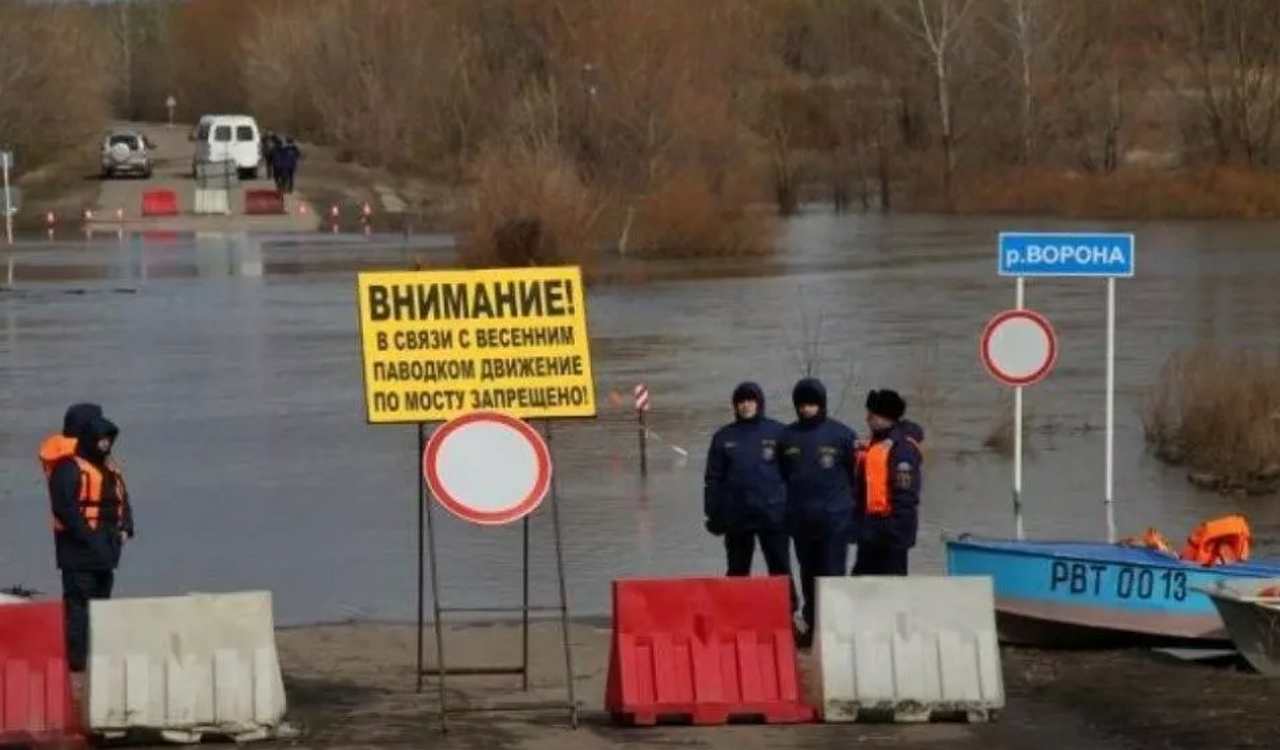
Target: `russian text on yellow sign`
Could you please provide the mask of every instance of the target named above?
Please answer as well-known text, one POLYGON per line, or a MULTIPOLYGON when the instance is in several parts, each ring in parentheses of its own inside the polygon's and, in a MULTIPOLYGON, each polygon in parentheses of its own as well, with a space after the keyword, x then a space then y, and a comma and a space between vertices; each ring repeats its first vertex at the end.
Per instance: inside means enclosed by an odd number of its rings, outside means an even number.
POLYGON ((403 272, 367 272, 358 274, 357 286, 367 418, 370 423, 442 422, 469 411, 491 409, 523 418, 595 416, 596 406, 586 321, 585 295, 579 267, 403 272))

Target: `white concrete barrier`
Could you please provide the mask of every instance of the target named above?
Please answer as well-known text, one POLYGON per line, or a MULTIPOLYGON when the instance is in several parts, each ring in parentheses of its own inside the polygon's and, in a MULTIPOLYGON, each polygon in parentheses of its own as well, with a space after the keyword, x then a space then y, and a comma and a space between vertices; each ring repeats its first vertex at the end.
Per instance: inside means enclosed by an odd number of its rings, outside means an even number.
POLYGON ((197 187, 194 191, 193 213, 200 215, 231 215, 228 189, 222 188, 210 189, 197 187))
POLYGON ((825 722, 857 721, 860 713, 890 715, 894 721, 921 721, 958 714, 970 721, 984 721, 1005 702, 995 624, 993 586, 990 577, 863 576, 856 578, 819 578, 815 643, 820 710, 825 722))
POLYGON ((155 730, 168 741, 195 742, 204 734, 227 735, 241 741, 279 736, 286 705, 283 683, 276 650, 270 592, 244 592, 225 594, 194 594, 178 597, 96 600, 90 604, 89 729, 109 736, 130 730, 155 730))

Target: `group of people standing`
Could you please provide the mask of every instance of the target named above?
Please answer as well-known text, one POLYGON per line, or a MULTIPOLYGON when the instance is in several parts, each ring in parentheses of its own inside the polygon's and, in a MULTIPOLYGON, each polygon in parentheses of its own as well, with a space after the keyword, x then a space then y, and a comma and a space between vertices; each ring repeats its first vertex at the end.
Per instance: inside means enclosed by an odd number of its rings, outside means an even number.
MULTIPOLYGON (((803 378, 792 389, 797 420, 786 426, 765 415, 765 397, 759 385, 749 382, 738 385, 731 396, 736 420, 715 432, 710 445, 705 473, 704 510, 708 532, 724 538, 730 576, 749 576, 756 543, 761 547, 769 574, 791 576, 791 547, 800 566, 803 631, 797 635, 798 646, 808 649, 813 639, 816 577, 846 575, 849 545, 856 545, 856 557, 850 575, 907 575, 909 549, 915 545, 921 484, 923 428, 904 417, 907 403, 894 390, 872 390, 865 401, 870 438, 861 441, 854 430, 828 415, 825 385, 815 378, 803 378)), ((793 582, 791 592, 793 612, 800 604, 793 582)))
POLYGON ((302 157, 301 151, 292 136, 281 139, 279 135, 269 131, 263 135, 261 149, 263 160, 266 166, 267 177, 274 180, 278 191, 282 194, 292 194, 294 187, 294 180, 299 163, 302 157))

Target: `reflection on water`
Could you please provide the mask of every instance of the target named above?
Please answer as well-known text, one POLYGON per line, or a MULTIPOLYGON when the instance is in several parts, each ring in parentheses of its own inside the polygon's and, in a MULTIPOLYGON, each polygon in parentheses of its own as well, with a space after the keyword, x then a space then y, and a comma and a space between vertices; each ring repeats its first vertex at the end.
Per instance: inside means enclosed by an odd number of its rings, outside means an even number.
MULTIPOLYGON (((73 399, 99 400, 124 428, 120 450, 138 506, 139 532, 118 579, 123 595, 260 587, 273 589, 282 623, 353 617, 412 619, 416 584, 416 436, 414 428, 364 425, 353 294, 354 270, 449 264, 453 256, 448 236, 353 235, 145 234, 19 245, 13 253, 15 284, 0 294, 0 583, 18 582, 58 591, 35 445, 73 399)), ((704 533, 701 515, 702 458, 712 431, 728 417, 733 384, 748 377, 764 383, 772 414, 788 419, 790 388, 808 351, 831 389, 837 413, 862 432, 861 397, 868 387, 898 386, 929 433, 921 541, 912 563, 919 572, 941 572, 941 532, 1011 533, 1010 464, 981 446, 1007 403, 976 360, 977 334, 989 315, 1013 303, 1012 282, 994 275, 996 231, 1083 228, 1080 224, 978 218, 845 216, 811 212, 781 226, 778 255, 769 260, 717 259, 694 263, 613 261, 588 297, 601 416, 555 424, 555 456, 563 504, 571 603, 576 613, 604 613, 612 577, 722 572, 722 542, 704 533), (625 395, 642 380, 652 396, 649 478, 638 478, 635 425, 625 395)), ((1116 516, 1122 535, 1155 525, 1176 540, 1203 516, 1237 509, 1250 515, 1264 552, 1277 549, 1280 514, 1271 498, 1229 499, 1199 492, 1144 452, 1140 419, 1144 393, 1170 351, 1200 340, 1271 347, 1279 311, 1280 264, 1270 223, 1180 223, 1087 227, 1137 231, 1138 277, 1119 282, 1116 516)), ((1027 303, 1051 317, 1063 341, 1057 371, 1026 393, 1032 428, 1024 485, 1028 534, 1039 537, 1105 537, 1102 491, 1105 297, 1102 282, 1037 280, 1027 283, 1027 303)), ((519 595, 519 529, 475 529, 438 513, 444 603, 455 606, 515 603, 519 595)), ((555 592, 547 512, 533 517, 534 600, 552 602, 555 592)))

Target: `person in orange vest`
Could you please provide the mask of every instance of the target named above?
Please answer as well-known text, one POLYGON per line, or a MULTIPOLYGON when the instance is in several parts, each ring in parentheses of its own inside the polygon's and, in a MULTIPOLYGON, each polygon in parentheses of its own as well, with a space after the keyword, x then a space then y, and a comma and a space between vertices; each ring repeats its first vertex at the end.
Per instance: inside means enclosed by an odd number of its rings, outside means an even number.
MULTIPOLYGON (((80 423, 73 452, 57 460, 49 473, 49 489, 54 522, 57 566, 61 569, 65 610, 68 661, 71 672, 84 672, 88 651, 88 600, 110 598, 114 582, 114 572, 118 565, 125 540, 134 536, 134 520, 123 475, 109 458, 119 434, 118 428, 103 416, 99 412, 80 423)), ((93 411, 78 412, 80 418, 93 411)))
POLYGON ((857 549, 852 575, 908 575, 908 551, 915 545, 918 526, 918 508, 922 486, 921 474, 923 430, 919 425, 903 420, 907 404, 897 392, 888 389, 870 391, 866 400, 867 424, 871 431, 871 440, 859 453, 856 466, 854 517, 855 540, 857 549))

